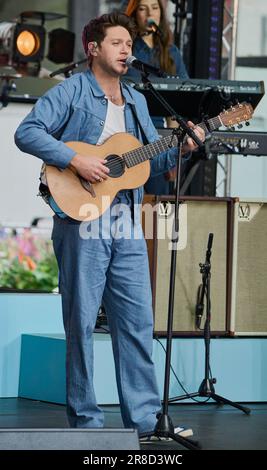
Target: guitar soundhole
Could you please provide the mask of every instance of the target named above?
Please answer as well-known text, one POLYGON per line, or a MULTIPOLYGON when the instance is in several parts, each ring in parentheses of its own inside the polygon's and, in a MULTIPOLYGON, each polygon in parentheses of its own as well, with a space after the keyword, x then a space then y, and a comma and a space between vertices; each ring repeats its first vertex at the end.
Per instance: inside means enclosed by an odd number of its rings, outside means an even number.
POLYGON ((119 177, 124 173, 125 169, 125 163, 123 159, 120 156, 116 155, 109 155, 106 159, 106 165, 110 170, 109 177, 111 177, 115 178, 119 177))

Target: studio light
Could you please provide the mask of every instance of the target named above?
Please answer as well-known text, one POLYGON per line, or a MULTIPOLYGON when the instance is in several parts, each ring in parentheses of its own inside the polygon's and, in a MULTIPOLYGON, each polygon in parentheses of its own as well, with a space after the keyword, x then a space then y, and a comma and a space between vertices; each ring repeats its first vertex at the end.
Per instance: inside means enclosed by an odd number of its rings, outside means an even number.
MULTIPOLYGON (((0 65, 7 65, 15 67, 27 67, 27 64, 34 63, 37 65, 36 70, 38 71, 41 62, 45 56, 46 30, 43 23, 48 20, 61 19, 66 15, 54 13, 32 12, 22 12, 16 22, 0 22, 0 65), (34 24, 36 20, 38 24, 34 24)), ((48 59, 55 63, 63 63, 72 62, 73 59, 75 34, 62 28, 58 28, 49 32, 48 59)))
POLYGON ((45 39, 46 32, 44 27, 40 25, 29 25, 17 24, 14 32, 13 49, 13 60, 16 62, 35 62, 43 60, 44 57, 45 39))
POLYGON ((45 37, 45 28, 40 25, 35 25, 12 23, 5 22, 0 24, 0 54, 2 57, 1 63, 6 57, 9 65, 14 65, 14 63, 25 62, 38 62, 44 59, 45 37))

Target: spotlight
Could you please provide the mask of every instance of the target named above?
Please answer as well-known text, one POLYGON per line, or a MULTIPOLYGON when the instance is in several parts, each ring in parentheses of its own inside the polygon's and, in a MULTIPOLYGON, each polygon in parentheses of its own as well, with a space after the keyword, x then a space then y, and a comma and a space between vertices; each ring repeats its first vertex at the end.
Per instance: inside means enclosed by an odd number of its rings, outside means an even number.
POLYGON ((39 62, 44 59, 45 37, 46 32, 44 27, 40 25, 31 25, 17 24, 15 28, 13 42, 13 62, 39 62))
POLYGON ((2 58, 1 62, 5 60, 10 65, 14 65, 14 63, 40 62, 44 58, 45 38, 45 28, 41 25, 34 25, 18 23, 5 22, 0 24, 0 55, 2 58))
MULTIPOLYGON (((19 66, 26 67, 28 63, 35 63, 37 66, 37 72, 40 67, 40 62, 44 59, 45 53, 46 31, 43 23, 48 20, 57 20, 65 17, 65 15, 54 13, 49 13, 28 11, 21 13, 16 22, 0 22, 0 65, 9 65, 14 67, 19 66), (33 24, 36 20, 41 24, 33 24)), ((65 63, 73 61, 75 34, 62 28, 59 28, 49 32, 48 59, 56 63, 65 63)))

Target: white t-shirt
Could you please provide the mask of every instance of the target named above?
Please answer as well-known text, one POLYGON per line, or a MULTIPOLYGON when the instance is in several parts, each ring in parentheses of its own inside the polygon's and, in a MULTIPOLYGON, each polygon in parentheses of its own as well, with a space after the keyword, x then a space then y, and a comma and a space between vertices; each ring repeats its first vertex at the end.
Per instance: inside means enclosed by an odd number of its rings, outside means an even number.
POLYGON ((114 133, 126 132, 125 122, 125 118, 124 114, 125 104, 120 106, 115 104, 108 100, 108 106, 106 118, 104 127, 101 135, 96 145, 100 145, 105 142, 107 138, 111 137, 114 133))

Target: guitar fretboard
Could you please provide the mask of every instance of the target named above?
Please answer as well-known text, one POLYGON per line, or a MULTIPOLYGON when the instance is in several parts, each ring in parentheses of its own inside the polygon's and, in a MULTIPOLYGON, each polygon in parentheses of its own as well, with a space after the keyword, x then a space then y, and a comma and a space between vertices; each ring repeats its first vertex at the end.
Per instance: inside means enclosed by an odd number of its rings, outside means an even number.
POLYGON ((205 135, 221 127, 223 124, 221 120, 220 116, 217 116, 213 118, 208 119, 205 123, 204 121, 198 124, 198 126, 202 128, 205 132, 205 135))
MULTIPOLYGON (((122 155, 128 168, 132 167, 149 159, 153 159, 157 155, 167 150, 167 148, 172 148, 177 146, 178 141, 177 136, 171 134, 154 142, 138 148, 128 152, 122 155)), ((220 116, 216 116, 216 117, 208 119, 206 122, 202 122, 197 125, 204 130, 206 135, 211 131, 215 130, 221 127, 222 123, 220 116)))
POLYGON ((149 159, 151 159, 155 156, 167 150, 167 148, 172 148, 176 146, 178 141, 176 136, 171 135, 160 139, 154 142, 138 148, 128 152, 122 155, 128 168, 132 167, 149 159))

